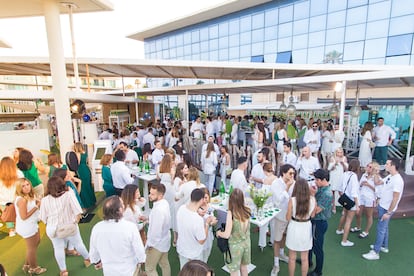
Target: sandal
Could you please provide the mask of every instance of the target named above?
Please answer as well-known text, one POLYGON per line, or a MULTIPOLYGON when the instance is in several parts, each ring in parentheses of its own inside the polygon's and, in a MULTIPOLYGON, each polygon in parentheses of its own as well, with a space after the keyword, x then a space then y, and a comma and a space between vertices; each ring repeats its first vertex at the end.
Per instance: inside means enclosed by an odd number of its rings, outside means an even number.
POLYGON ((362 231, 361 230, 361 228, 355 227, 354 227, 350 229, 350 232, 354 233, 362 231))
POLYGON ((27 274, 28 273, 30 269, 30 265, 26 264, 24 266, 23 264, 22 271, 25 273, 23 274, 27 274))
POLYGON ((66 250, 66 255, 69 256, 80 256, 81 254, 74 249, 72 250, 66 250))
POLYGON ((39 275, 44 273, 48 270, 45 268, 43 268, 39 266, 35 268, 30 268, 28 271, 29 275, 39 275))
POLYGON ((359 238, 364 238, 368 237, 369 233, 363 231, 363 233, 362 231, 359 235, 359 238))

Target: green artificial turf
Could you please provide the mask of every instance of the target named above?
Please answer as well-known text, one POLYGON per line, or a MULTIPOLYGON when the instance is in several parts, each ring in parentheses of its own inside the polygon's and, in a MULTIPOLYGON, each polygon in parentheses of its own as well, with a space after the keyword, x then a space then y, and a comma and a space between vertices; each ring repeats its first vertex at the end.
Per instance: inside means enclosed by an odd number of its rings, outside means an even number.
MULTIPOLYGON (((412 259, 414 240, 414 218, 396 219, 392 220, 390 226, 390 242, 388 254, 382 253, 380 261, 366 261, 360 255, 369 251, 369 245, 373 243, 375 238, 375 222, 368 239, 359 239, 357 234, 351 233, 348 239, 356 243, 354 247, 340 247, 341 236, 334 233, 340 217, 339 211, 329 222, 329 227, 325 239, 325 264, 323 274, 328 276, 365 275, 412 275, 413 270, 412 259)), ((0 261, 6 268, 9 276, 24 275, 21 269, 25 254, 25 241, 18 236, 8 238, 7 229, 3 226, 0 232, 0 261)), ((252 247, 252 263, 258 267, 249 275, 269 275, 273 265, 273 251, 272 247, 266 247, 262 253, 257 245, 258 239, 258 234, 252 227, 251 243, 252 247)), ((53 255, 53 250, 51 242, 45 234, 45 227, 41 224, 41 241, 38 251, 38 263, 49 270, 43 275, 58 275, 59 271, 53 255)), ((68 270, 71 275, 102 275, 102 271, 95 271, 93 267, 84 268, 82 257, 66 257, 68 270)), ((79 224, 85 245, 89 248, 89 237, 93 225, 102 219, 101 203, 94 212, 95 216, 90 223, 79 224)), ((223 265, 223 258, 215 243, 208 264, 213 267, 216 275, 229 275, 221 269, 223 265)), ((178 275, 179 263, 175 248, 171 247, 169 257, 173 275, 178 275)), ((279 275, 288 275, 288 269, 287 264, 281 262, 279 275)), ((300 266, 296 265, 296 275, 300 275, 300 266)))

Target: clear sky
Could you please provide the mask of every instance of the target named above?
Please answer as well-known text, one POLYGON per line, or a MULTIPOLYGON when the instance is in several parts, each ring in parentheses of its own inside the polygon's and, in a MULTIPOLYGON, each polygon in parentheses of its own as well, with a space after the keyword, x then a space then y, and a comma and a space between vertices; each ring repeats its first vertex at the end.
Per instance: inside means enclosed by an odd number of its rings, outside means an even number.
MULTIPOLYGON (((110 0, 114 6, 114 12, 104 12, 77 14, 73 15, 77 55, 79 57, 133 58, 144 58, 143 43, 138 41, 126 38, 126 36, 139 31, 189 14, 197 11, 227 1, 223 0, 110 0)), ((12 46, 12 49, 0 48, 0 56, 48 56, 48 51, 44 17, 32 17, 30 18, 0 19, 0 38, 12 46)), ((61 15, 61 21, 65 55, 70 58, 72 54, 70 35, 68 15, 61 15)))

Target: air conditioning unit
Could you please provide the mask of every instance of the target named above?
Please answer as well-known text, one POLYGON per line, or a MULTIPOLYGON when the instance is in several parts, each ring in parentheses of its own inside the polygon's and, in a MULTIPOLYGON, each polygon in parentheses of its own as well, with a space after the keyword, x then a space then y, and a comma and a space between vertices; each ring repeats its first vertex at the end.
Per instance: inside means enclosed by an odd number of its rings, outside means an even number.
POLYGON ((295 103, 299 103, 299 97, 297 96, 292 95, 288 97, 289 102, 295 103))

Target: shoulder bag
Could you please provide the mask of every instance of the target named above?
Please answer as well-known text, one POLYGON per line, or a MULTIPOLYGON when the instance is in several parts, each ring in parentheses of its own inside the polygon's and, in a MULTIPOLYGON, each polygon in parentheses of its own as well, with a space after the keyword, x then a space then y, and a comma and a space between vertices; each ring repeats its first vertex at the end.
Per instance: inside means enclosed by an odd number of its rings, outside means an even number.
POLYGON ((349 184, 350 180, 352 176, 352 174, 351 174, 347 182, 347 184, 342 195, 339 197, 338 201, 344 208, 348 210, 352 209, 355 205, 355 202, 345 194, 345 192, 349 184))
MULTIPOLYGON (((231 253, 229 247, 229 243, 228 239, 217 237, 217 244, 219 248, 219 249, 224 255, 224 257, 226 264, 230 264, 232 262, 232 258, 231 253)), ((226 223, 222 223, 221 226, 222 227, 216 230, 221 230, 223 233, 225 230, 226 223)))
POLYGON ((7 203, 5 208, 1 215, 1 220, 4 222, 15 222, 16 220, 16 214, 15 205, 12 203, 7 203))

